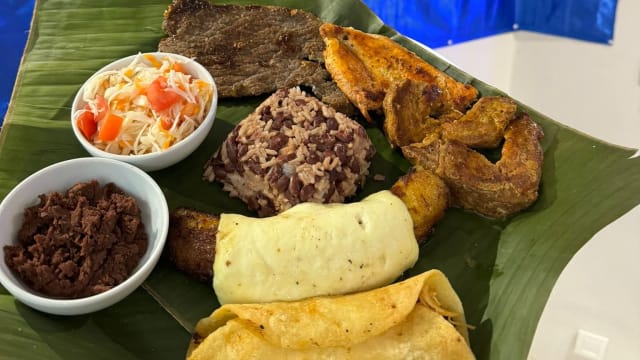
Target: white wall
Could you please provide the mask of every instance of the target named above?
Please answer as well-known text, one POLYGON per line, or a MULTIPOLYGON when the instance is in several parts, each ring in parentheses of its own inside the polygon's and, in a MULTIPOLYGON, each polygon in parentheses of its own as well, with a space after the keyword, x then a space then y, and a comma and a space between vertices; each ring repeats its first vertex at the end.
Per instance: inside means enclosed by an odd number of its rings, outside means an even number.
MULTIPOLYGON (((609 142, 627 147, 640 148, 640 0, 619 0, 613 46, 604 45, 526 32, 502 35, 438 49, 443 56, 471 74, 506 91, 512 96, 565 124, 609 142)), ((528 359, 583 359, 572 354, 578 329, 583 329, 609 338, 605 359, 625 360, 640 359, 640 205, 601 231, 578 252, 561 275, 550 297, 539 324, 528 359)))

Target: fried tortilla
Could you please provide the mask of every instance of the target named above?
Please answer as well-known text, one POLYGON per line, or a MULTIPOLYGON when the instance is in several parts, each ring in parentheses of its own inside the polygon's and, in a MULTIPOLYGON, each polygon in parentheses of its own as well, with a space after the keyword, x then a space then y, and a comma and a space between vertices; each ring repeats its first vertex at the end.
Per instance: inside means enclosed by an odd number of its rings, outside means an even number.
POLYGON ((198 321, 187 355, 187 360, 244 359, 441 359, 465 360, 475 358, 469 347, 465 318, 462 304, 444 274, 437 270, 432 270, 398 283, 370 291, 343 296, 317 297, 295 302, 260 304, 227 304, 216 310, 208 317, 198 321))
POLYGON ((389 284, 414 265, 418 257, 418 246, 413 231, 412 219, 404 203, 389 191, 385 190, 371 195, 359 202, 347 204, 327 204, 305 203, 299 204, 275 216, 267 218, 253 218, 232 214, 221 214, 216 242, 213 286, 220 303, 258 303, 276 301, 293 301, 313 296, 342 294, 362 291, 389 284))

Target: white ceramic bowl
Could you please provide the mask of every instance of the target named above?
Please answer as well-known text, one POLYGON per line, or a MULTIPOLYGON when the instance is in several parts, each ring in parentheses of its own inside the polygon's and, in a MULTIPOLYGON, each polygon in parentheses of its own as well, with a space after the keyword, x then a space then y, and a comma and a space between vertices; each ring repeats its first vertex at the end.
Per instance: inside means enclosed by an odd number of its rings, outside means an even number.
POLYGON ((115 160, 100 158, 79 158, 58 163, 45 168, 33 174, 17 185, 0 204, 0 245, 0 283, 19 301, 31 307, 44 312, 61 315, 75 315, 93 312, 110 306, 121 300, 134 291, 144 281, 154 268, 162 252, 166 240, 169 223, 169 213, 167 203, 162 191, 155 181, 143 171, 131 165, 115 160), (54 191, 63 192, 75 184, 92 180, 97 179, 102 186, 109 182, 113 182, 124 191, 135 198, 141 211, 141 217, 147 233, 149 242, 146 252, 129 278, 115 287, 105 292, 88 297, 76 299, 57 299, 48 297, 29 288, 8 268, 4 260, 4 245, 17 244, 17 233, 22 224, 25 208, 39 204, 38 195, 54 191))
POLYGON ((158 52, 151 52, 156 58, 161 59, 166 56, 173 58, 181 62, 184 69, 194 78, 201 79, 213 84, 214 91, 209 112, 198 128, 186 138, 163 151, 141 155, 119 155, 106 152, 99 149, 89 142, 80 131, 72 116, 76 111, 83 108, 87 104, 82 99, 86 84, 96 76, 106 71, 122 69, 132 62, 137 55, 132 55, 115 61, 103 67, 84 83, 75 96, 71 111, 71 121, 74 134, 83 147, 93 156, 114 159, 132 164, 146 171, 153 171, 168 167, 182 160, 192 153, 205 139, 210 131, 215 119, 218 101, 218 94, 215 82, 209 71, 200 64, 193 60, 177 54, 158 52))

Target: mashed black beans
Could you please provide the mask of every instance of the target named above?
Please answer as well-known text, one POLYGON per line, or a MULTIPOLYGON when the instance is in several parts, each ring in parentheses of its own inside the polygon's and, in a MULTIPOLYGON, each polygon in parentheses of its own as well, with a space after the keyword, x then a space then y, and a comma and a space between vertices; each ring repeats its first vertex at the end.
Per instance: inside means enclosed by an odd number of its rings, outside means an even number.
POLYGON ((18 234, 18 244, 4 247, 5 262, 25 283, 33 289, 51 297, 66 298, 81 298, 104 292, 127 279, 138 264, 148 245, 148 240, 136 200, 125 193, 112 183, 101 186, 96 180, 84 183, 78 183, 63 193, 54 192, 39 196, 40 204, 25 209, 23 223, 18 234))

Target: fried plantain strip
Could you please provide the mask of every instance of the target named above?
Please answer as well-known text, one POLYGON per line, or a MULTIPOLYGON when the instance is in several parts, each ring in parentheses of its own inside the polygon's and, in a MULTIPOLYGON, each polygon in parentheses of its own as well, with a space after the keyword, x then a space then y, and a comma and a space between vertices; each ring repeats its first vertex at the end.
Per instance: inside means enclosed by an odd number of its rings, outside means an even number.
POLYGON ((169 233, 167 239, 167 249, 170 261, 175 264, 178 269, 202 281, 210 281, 212 276, 215 248, 216 235, 219 223, 219 217, 192 209, 184 208, 179 208, 171 214, 170 219, 169 233))
POLYGON ((432 228, 444 215, 449 203, 449 192, 448 188, 442 179, 430 171, 419 168, 412 168, 407 174, 399 178, 390 190, 403 201, 406 206, 413 221, 414 233, 418 243, 423 243, 432 228))

